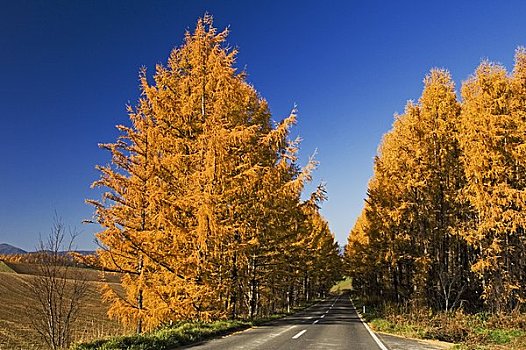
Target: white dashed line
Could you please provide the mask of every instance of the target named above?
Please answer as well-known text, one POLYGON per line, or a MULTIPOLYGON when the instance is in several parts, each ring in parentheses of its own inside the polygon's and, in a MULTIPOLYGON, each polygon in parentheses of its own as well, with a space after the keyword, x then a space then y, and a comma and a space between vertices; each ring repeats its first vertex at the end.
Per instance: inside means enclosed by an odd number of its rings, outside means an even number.
POLYGON ((293 335, 292 339, 296 339, 302 336, 307 330, 303 330, 301 331, 294 336, 293 335))
POLYGON ((315 324, 319 322, 319 320, 317 320, 312 323, 315 324))
POLYGON ((325 316, 326 315, 322 315, 321 318, 324 318, 325 316))
POLYGON ((329 312, 329 310, 328 310, 324 313, 328 314, 329 312))

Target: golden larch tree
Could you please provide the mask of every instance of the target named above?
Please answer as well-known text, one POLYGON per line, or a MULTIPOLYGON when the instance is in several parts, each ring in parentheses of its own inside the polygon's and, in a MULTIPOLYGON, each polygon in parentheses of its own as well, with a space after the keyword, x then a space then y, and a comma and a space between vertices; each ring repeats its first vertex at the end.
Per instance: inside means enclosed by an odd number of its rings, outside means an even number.
POLYGON ((468 183, 464 192, 466 198, 477 211, 472 220, 472 229, 465 235, 471 245, 478 249, 480 255, 473 267, 482 279, 486 303, 493 310, 509 310, 524 299, 525 295, 524 285, 525 281, 523 256, 525 251, 524 238, 525 208, 525 177, 524 146, 525 142, 524 91, 526 55, 523 49, 518 49, 516 57, 516 62, 514 74, 509 76, 504 67, 485 61, 477 69, 475 73, 462 87, 463 102, 460 139, 462 145, 464 165, 468 183))
POLYGON ((148 82, 145 71, 141 75, 141 98, 136 108, 130 108, 131 127, 118 127, 124 133, 115 144, 104 145, 112 154, 113 166, 100 167, 101 177, 95 184, 109 189, 102 202, 90 201, 96 208, 96 219, 105 229, 97 235, 102 247, 99 253, 105 267, 123 272, 124 295, 108 290, 107 297, 113 301, 112 314, 124 321, 139 324, 138 330, 152 328, 162 323, 184 319, 208 320, 229 317, 249 316, 277 311, 271 304, 284 293, 282 285, 268 283, 270 277, 288 269, 287 259, 297 257, 303 220, 301 193, 315 165, 313 160, 304 169, 297 165, 298 142, 289 138, 290 129, 296 119, 295 110, 278 125, 273 125, 267 103, 235 68, 236 51, 226 45, 227 29, 219 33, 213 26, 212 17, 208 15, 198 21, 195 31, 186 33, 184 44, 172 51, 166 65, 157 65, 152 84, 148 82))

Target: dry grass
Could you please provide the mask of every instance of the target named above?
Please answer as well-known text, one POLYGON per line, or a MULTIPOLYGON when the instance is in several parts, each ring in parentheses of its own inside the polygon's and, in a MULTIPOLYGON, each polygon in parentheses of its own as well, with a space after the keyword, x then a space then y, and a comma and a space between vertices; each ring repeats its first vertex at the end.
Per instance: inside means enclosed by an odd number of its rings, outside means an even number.
MULTIPOLYGON (((0 350, 9 349, 22 349, 26 350, 42 349, 43 345, 36 331, 29 327, 27 318, 31 313, 33 302, 30 297, 26 294, 24 286, 27 282, 34 277, 31 273, 38 271, 38 267, 27 264, 16 264, 8 263, 9 267, 17 273, 7 272, 0 272, 0 350)), ((76 273, 86 273, 88 278, 90 287, 87 298, 83 302, 78 321, 74 324, 74 340, 89 340, 111 335, 120 335, 126 332, 117 322, 108 319, 106 314, 107 306, 101 301, 100 288, 103 284, 102 277, 98 271, 86 269, 77 269, 76 273)), ((118 280, 118 275, 106 274, 107 279, 113 281, 118 280)))
MULTIPOLYGON (((81 274, 89 281, 97 282, 118 283, 120 282, 120 277, 118 273, 110 272, 102 272, 98 270, 91 269, 85 268, 69 267, 69 271, 71 274, 70 278, 74 278, 76 275, 81 274)), ((24 263, 20 262, 16 263, 12 262, 6 262, 5 264, 15 272, 19 274, 30 275, 39 275, 42 273, 39 265, 28 263, 24 263)))
POLYGON ((434 313, 426 309, 402 310, 395 307, 384 307, 381 311, 369 316, 370 323, 374 330, 386 332, 415 338, 434 339, 460 344, 455 348, 465 350, 505 350, 526 349, 526 314, 518 312, 507 314, 491 314, 487 313, 467 314, 461 311, 434 313))

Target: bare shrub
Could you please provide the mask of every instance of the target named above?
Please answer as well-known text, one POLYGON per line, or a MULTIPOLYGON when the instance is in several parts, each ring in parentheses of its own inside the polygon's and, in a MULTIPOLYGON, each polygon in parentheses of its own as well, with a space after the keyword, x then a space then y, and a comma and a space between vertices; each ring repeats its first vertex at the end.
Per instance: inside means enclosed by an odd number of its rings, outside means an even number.
POLYGON ((38 333, 49 348, 54 350, 67 348, 72 340, 72 326, 78 316, 82 301, 86 297, 88 290, 88 284, 85 275, 74 268, 74 261, 68 254, 72 249, 74 241, 78 233, 68 228, 69 240, 66 240, 66 228, 60 219, 55 215, 51 232, 45 241, 39 239, 38 256, 38 275, 28 281, 27 285, 28 293, 33 299, 35 308, 28 308, 27 314, 29 323, 38 333))

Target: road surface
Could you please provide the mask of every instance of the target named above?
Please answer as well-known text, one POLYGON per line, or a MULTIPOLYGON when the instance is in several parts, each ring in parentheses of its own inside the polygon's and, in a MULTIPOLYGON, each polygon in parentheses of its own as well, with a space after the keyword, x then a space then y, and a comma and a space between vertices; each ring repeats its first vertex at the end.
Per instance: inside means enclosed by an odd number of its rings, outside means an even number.
POLYGON ((305 350, 309 349, 328 350, 341 350, 345 349, 362 350, 377 350, 382 349, 377 343, 360 320, 350 301, 348 294, 337 297, 333 297, 291 316, 272 322, 267 325, 260 326, 219 339, 215 339, 191 346, 185 348, 198 350, 219 349, 239 350, 243 349, 266 350, 305 350))

